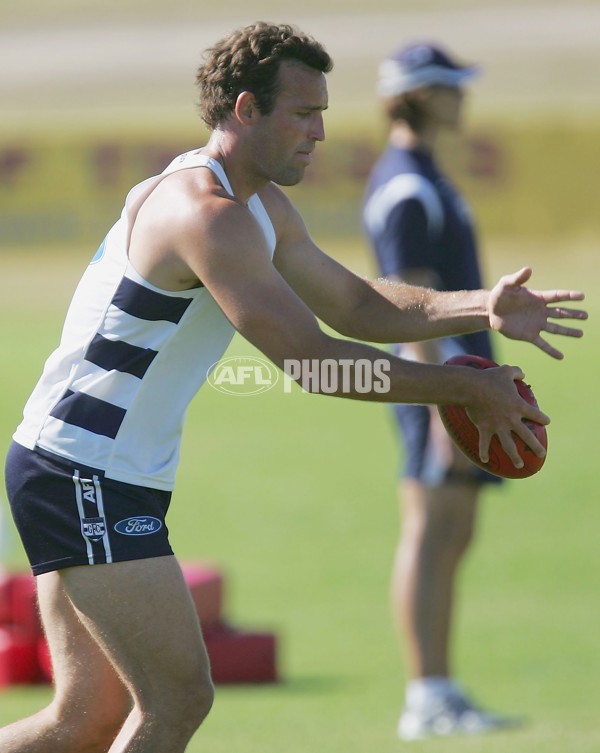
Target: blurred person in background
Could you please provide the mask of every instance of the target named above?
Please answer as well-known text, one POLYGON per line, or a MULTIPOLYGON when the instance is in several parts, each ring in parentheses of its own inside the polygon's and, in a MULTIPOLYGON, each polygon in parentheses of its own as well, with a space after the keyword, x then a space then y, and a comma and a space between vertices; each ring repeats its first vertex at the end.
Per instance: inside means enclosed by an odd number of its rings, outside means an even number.
MULTIPOLYGON (((405 449, 405 463, 398 491, 403 520, 392 575, 392 607, 399 634, 406 647, 409 677, 404 708, 397 727, 400 737, 407 740, 440 734, 486 731, 507 725, 510 721, 477 708, 454 679, 450 656, 457 573, 473 537, 482 487, 502 480, 476 467, 459 452, 444 429, 435 405, 394 405, 394 414, 405 449)), ((439 135, 460 128, 465 97, 464 84, 478 73, 475 67, 459 65, 442 47, 425 43, 414 43, 402 48, 380 65, 378 90, 389 125, 388 144, 371 172, 365 196, 364 223, 381 275, 390 280, 445 291, 479 289, 482 285, 476 237, 471 216, 464 200, 438 165, 439 135)), ((454 337, 398 346, 395 353, 405 359, 440 364, 458 352, 493 358, 489 332, 483 331, 454 337)))

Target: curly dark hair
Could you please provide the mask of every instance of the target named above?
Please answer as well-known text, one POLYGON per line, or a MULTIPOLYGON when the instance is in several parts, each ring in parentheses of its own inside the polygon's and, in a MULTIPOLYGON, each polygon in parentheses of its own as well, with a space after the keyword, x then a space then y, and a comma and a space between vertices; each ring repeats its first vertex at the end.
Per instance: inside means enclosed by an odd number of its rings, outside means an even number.
POLYGON ((234 31, 206 51, 204 63, 198 68, 196 79, 200 94, 199 110, 202 119, 210 129, 217 128, 234 110, 237 98, 242 91, 254 93, 259 111, 264 115, 272 112, 278 92, 278 74, 281 61, 292 60, 300 62, 323 73, 327 73, 333 68, 333 61, 320 43, 290 25, 275 25, 262 22, 257 23, 234 31))

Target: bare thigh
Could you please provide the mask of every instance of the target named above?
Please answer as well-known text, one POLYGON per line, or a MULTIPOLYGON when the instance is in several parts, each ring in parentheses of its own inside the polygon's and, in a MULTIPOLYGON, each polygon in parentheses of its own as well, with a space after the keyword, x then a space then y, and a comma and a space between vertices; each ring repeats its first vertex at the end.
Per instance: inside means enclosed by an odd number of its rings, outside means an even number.
POLYGON ((33 716, 12 724, 0 731, 0 750, 5 751, 25 751, 33 753, 61 752, 75 750, 107 750, 132 710, 132 697, 104 652, 78 617, 62 586, 59 572, 51 572, 37 577, 38 602, 52 661, 55 691, 51 704, 33 716))
POLYGON ((175 704, 181 701, 181 695, 195 689, 202 693, 211 687, 208 661, 196 612, 180 568, 173 555, 111 564, 69 568, 61 572, 62 583, 79 618, 104 652, 123 683, 129 690, 136 702, 147 707, 156 704, 175 704))

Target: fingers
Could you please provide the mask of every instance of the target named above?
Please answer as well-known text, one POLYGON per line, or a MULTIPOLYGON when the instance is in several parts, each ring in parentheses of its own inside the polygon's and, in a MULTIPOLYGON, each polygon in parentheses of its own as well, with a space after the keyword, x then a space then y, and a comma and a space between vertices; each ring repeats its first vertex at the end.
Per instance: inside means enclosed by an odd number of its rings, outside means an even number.
MULTIPOLYGON (((521 422, 519 426, 515 427, 515 432, 522 440, 538 457, 543 458, 546 454, 546 450, 535 435, 528 429, 525 423, 521 422)), ((516 467, 522 467, 521 465, 516 467)))
MULTIPOLYGON (((522 428, 525 420, 546 426, 550 423, 550 417, 534 405, 522 399, 520 417, 511 427, 512 431, 513 431, 521 436, 523 433, 522 428)), ((530 433, 526 426, 525 430, 530 433)))
POLYGON ((514 286, 518 286, 522 285, 529 280, 532 274, 532 267, 525 267, 514 273, 507 275, 502 278, 502 281, 508 284, 514 286))
POLYGON ((498 437, 502 447, 511 460, 514 466, 519 469, 524 466, 524 462, 519 453, 517 447, 511 434, 500 433, 498 437))
POLYGON ((563 336, 574 337, 578 338, 583 336, 583 330, 580 329, 557 324, 551 322, 547 322, 543 329, 545 331, 549 333, 563 336))
POLYGON ((554 319, 569 319, 583 321, 588 320, 588 312, 584 310, 566 308, 564 307, 553 307, 547 306, 546 313, 547 318, 554 319))
POLYGON ((564 354, 549 343, 540 336, 531 341, 535 345, 545 353, 550 356, 558 360, 564 360, 564 354))
MULTIPOLYGON (((579 319, 584 320, 588 318, 588 311, 561 307, 557 307, 555 308, 548 308, 548 315, 554 318, 562 318, 579 319)), ((553 301, 554 303, 558 303, 558 301, 553 301)))
MULTIPOLYGON (((581 330, 548 323, 544 328, 545 331, 551 334, 561 335, 570 337, 579 338, 583 336, 583 332, 581 330)), ((562 360, 564 358, 564 354, 539 335, 530 342, 545 352, 545 353, 558 360, 562 360)))
MULTIPOLYGON (((528 428, 525 423, 521 421, 516 425, 512 431, 498 431, 496 435, 503 449, 508 456, 515 467, 520 469, 524 466, 524 462, 519 452, 515 439, 517 435, 524 443, 528 447, 533 451, 535 455, 541 458, 545 457, 547 451, 535 435, 528 428)), ((479 455, 482 462, 489 463, 489 449, 492 439, 492 435, 484 430, 479 429, 479 455)), ((536 422, 545 424, 550 421, 546 415, 542 414, 540 416, 541 420, 536 422)))
MULTIPOLYGON (((507 414, 504 422, 499 425, 489 421, 483 421, 478 424, 479 440, 479 456, 483 463, 489 463, 489 450, 493 437, 496 435, 501 445, 515 467, 520 469, 524 466, 524 462, 519 453, 518 447, 515 441, 517 437, 539 457, 545 457, 546 451, 535 434, 528 427, 526 422, 533 422, 544 426, 550 423, 550 417, 536 406, 520 398, 520 404, 510 418, 507 414)), ((524 380, 524 373, 519 367, 507 366, 501 366, 498 370, 507 370, 513 380, 524 380)), ((562 358, 562 354, 540 338, 537 345, 549 354, 557 358, 562 358)))
POLYGON ((537 293, 542 296, 546 303, 557 303, 565 301, 577 301, 585 299, 585 295, 582 291, 566 290, 550 290, 537 293))
MULTIPOLYGON (((521 469, 524 465, 524 461, 520 455, 512 432, 507 432, 503 431, 496 434, 503 449, 508 456, 515 467, 521 469)), ((490 435, 480 431, 479 442, 479 455, 482 462, 489 463, 489 449, 492 437, 490 435)), ((540 451, 545 454, 544 448, 529 430, 525 428, 526 432, 531 435, 531 439, 527 441, 522 437, 535 453, 539 454, 540 451)))
POLYGON ((548 305, 546 307, 546 313, 549 318, 556 319, 566 319, 587 320, 588 316, 588 312, 580 309, 574 309, 561 306, 552 307, 548 305))
MULTIPOLYGON (((583 337, 584 331, 578 328, 570 327, 552 322, 546 321, 541 330, 549 334, 574 338, 579 338, 583 337)), ((563 353, 538 334, 538 335, 530 341, 548 355, 558 360, 565 358, 563 353)), ((550 313, 549 315, 558 318, 566 318, 571 314, 565 314, 563 309, 561 314, 550 313)), ((572 312, 578 314, 583 314, 583 316, 577 316, 576 318, 586 319, 588 315, 584 312, 572 312)))
POLYGON ((491 442, 492 436, 489 432, 485 431, 482 427, 478 427, 479 435, 479 457, 483 463, 489 463, 489 447, 491 442))
MULTIPOLYGON (((577 309, 572 309, 560 306, 552 307, 547 304, 561 302, 565 300, 583 300, 585 294, 575 291, 555 291, 551 293, 547 292, 542 296, 547 305, 546 310, 546 315, 547 319, 567 319, 583 321, 588 320, 588 311, 577 309)), ((573 337, 579 337, 583 336, 583 330, 577 329, 548 322, 544 328, 547 331, 555 334, 573 337)))
POLYGON ((505 433, 499 433, 498 438, 502 447, 511 460, 514 466, 519 469, 524 466, 524 462, 519 452, 515 439, 515 435, 519 436, 522 441, 533 451, 536 456, 543 458, 546 454, 546 450, 533 433, 528 429, 524 423, 521 423, 519 427, 515 427, 515 432, 505 433))
MULTIPOLYGON (((559 303, 567 301, 580 301, 585 299, 585 293, 577 290, 557 289, 552 290, 540 291, 529 290, 530 292, 543 300, 546 304, 559 303)), ((516 272, 505 276, 501 279, 506 285, 520 286, 527 282, 532 276, 532 267, 525 267, 516 272)), ((555 315, 561 318, 568 318, 587 319, 587 312, 582 310, 556 309, 562 313, 555 315)))

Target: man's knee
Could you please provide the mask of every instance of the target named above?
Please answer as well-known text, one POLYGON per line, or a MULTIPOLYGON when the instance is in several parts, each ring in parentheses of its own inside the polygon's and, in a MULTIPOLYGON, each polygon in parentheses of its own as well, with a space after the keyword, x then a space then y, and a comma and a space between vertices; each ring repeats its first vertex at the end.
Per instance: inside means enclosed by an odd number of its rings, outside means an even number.
POLYGON ((210 711, 214 701, 214 687, 209 675, 200 682, 195 684, 194 688, 187 687, 187 692, 184 691, 185 697, 184 708, 187 718, 194 729, 200 726, 210 711))
POLYGON ((113 698, 110 702, 98 699, 98 704, 93 708, 84 708, 77 702, 55 700, 49 709, 54 719, 54 725, 60 737, 64 742, 64 749, 76 753, 104 753, 108 750, 124 724, 132 708, 131 702, 115 703, 113 698))
POLYGON ((191 721, 189 722, 197 727, 206 718, 212 707, 214 699, 214 687, 210 675, 206 672, 199 672, 181 683, 176 700, 181 714, 191 721))
POLYGON ((176 678, 165 678, 158 688, 140 689, 137 705, 141 711, 147 725, 155 721, 165 726, 181 730, 186 730, 192 733, 198 728, 211 710, 214 699, 214 688, 209 674, 205 671, 191 672, 176 678))

